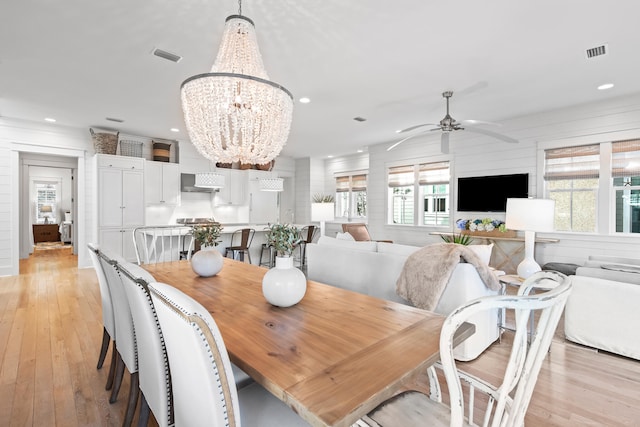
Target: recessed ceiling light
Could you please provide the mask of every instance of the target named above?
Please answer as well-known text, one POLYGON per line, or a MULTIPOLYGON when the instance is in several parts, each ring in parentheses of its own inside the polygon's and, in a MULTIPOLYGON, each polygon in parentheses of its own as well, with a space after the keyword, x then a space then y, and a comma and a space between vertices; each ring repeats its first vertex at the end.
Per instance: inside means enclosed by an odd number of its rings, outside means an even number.
POLYGON ((603 84, 597 87, 598 90, 605 90, 610 89, 614 87, 614 84, 612 83, 605 83, 607 84, 603 84))
POLYGON ((310 98, 306 97, 303 97, 299 99, 299 102, 304 104, 309 103, 311 102, 310 98))
POLYGON ((399 133, 403 132, 402 131, 401 129, 398 129, 394 132, 399 133))
POLYGON ((176 132, 180 132, 180 130, 176 128, 171 128, 170 131, 178 133, 176 132))
POLYGON ((328 155, 327 158, 332 158, 335 156, 331 155, 328 155))
POLYGON ((54 123, 55 121, 56 123, 56 119, 52 118, 45 118, 44 120, 48 122, 54 123))
POLYGON ((361 153, 365 150, 362 149, 359 149, 358 148, 357 153, 361 153))

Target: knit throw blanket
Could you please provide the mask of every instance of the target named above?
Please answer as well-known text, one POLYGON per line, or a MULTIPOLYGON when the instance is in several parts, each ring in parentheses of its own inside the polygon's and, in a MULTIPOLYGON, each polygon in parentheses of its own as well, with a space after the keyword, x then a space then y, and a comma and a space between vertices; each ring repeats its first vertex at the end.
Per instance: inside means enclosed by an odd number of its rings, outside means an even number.
POLYGON ((496 277, 487 265, 483 263, 475 253, 466 246, 452 243, 439 243, 424 247, 409 256, 396 283, 396 291, 399 296, 407 300, 416 307, 433 311, 437 305, 457 264, 461 262, 469 263, 474 266, 485 285, 492 290, 500 290, 501 286, 496 277))

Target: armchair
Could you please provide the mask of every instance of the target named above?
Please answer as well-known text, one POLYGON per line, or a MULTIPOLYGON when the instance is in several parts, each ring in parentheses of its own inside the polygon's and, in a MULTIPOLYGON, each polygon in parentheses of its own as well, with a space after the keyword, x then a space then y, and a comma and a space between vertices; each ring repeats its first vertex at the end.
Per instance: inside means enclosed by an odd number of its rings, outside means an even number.
MULTIPOLYGON (((343 232, 347 232, 357 241, 372 241, 371 237, 368 230, 367 225, 363 223, 343 223, 342 228, 343 232)), ((393 243, 391 240, 375 240, 379 242, 393 243)))

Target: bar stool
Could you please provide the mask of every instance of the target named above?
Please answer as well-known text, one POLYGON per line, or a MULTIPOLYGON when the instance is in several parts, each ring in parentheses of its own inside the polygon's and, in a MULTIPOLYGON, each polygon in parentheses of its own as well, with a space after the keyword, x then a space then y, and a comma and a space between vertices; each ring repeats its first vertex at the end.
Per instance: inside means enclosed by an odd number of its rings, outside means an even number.
POLYGON ((300 252, 300 265, 306 265, 306 244, 312 243, 319 229, 315 225, 310 225, 302 228, 300 233, 301 241, 299 242, 300 252))
POLYGON ((271 269, 274 265, 275 250, 273 246, 268 245, 267 243, 263 243, 261 247, 261 250, 259 262, 258 266, 267 266, 271 269), (268 251, 268 260, 264 262, 263 261, 263 256, 265 251, 268 251))
POLYGON ((225 256, 228 257, 231 253, 231 258, 236 259, 238 255, 240 261, 244 261, 244 254, 246 253, 248 257, 250 263, 252 263, 250 254, 249 249, 251 245, 255 232, 255 230, 250 228, 245 228, 240 230, 236 230, 232 235, 231 242, 231 246, 226 248, 225 256), (239 244, 234 244, 237 240, 241 240, 239 244))

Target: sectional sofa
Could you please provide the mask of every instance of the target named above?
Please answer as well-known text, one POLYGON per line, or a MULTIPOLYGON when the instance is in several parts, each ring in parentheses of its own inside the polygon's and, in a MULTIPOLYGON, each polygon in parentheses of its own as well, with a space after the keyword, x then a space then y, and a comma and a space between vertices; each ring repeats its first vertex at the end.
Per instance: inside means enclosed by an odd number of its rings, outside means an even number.
POLYGON ((640 360, 640 259, 625 258, 605 256, 591 256, 587 262, 576 270, 576 274, 573 278, 573 289, 565 308, 565 335, 568 340, 588 346, 640 360))
MULTIPOLYGON (((323 236, 318 241, 307 245, 307 273, 309 279, 388 300, 406 304, 410 303, 396 294, 396 282, 408 257, 420 248, 411 246, 381 242, 355 242, 323 236)), ((460 263, 456 267, 434 311, 446 315, 461 305, 478 297, 498 294, 487 288, 472 264, 460 263)), ((465 361, 474 359, 499 338, 498 323, 498 311, 490 313, 481 313, 472 320, 476 327, 476 333, 455 349, 454 354, 457 360, 465 361)), ((491 246, 477 245, 476 253, 481 254, 488 265, 491 253, 491 246)))

